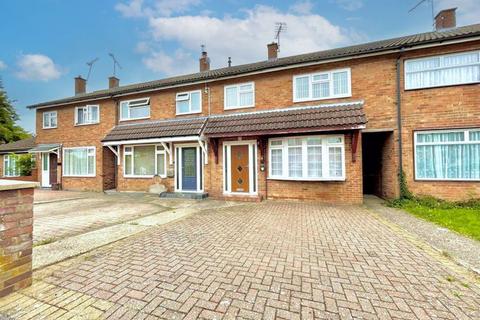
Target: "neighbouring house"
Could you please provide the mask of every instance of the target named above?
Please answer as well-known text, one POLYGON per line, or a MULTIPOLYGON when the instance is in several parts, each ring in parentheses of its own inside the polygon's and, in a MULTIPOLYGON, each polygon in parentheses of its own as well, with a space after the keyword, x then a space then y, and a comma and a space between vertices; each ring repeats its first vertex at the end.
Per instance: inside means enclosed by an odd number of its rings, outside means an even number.
POLYGON ((28 151, 36 147, 35 140, 35 137, 24 139, 5 144, 0 144, 0 179, 9 179, 31 181, 37 181, 38 177, 35 162, 35 157, 28 151), (32 166, 30 174, 25 174, 20 168, 19 158, 25 157, 32 160, 32 166))
POLYGON ((277 57, 278 44, 268 44, 268 59, 260 62, 211 70, 207 52, 201 52, 200 72, 121 87, 117 78, 111 76, 108 89, 86 92, 86 81, 80 77, 75 78, 75 96, 28 106, 36 111, 37 151, 44 164, 37 174, 43 187, 59 182, 64 189, 89 190, 147 191, 154 182, 162 183, 172 193, 190 193, 218 198, 257 200, 268 198, 321 200, 326 202, 361 203, 365 192, 387 198, 397 197, 400 192, 399 172, 404 172, 407 186, 414 194, 425 194, 447 199, 461 199, 480 196, 480 24, 455 27, 455 9, 440 11, 436 18, 437 27, 435 31, 329 50, 286 57, 277 57))

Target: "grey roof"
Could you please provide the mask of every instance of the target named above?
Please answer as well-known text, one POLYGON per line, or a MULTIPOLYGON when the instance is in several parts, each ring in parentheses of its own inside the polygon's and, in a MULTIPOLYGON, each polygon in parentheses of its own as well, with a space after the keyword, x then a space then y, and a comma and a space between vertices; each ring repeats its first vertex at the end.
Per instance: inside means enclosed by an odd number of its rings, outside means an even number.
POLYGON ((48 152, 58 149, 61 147, 61 144, 55 143, 51 143, 53 144, 39 144, 27 151, 30 153, 33 153, 48 152))
POLYGON ((5 144, 0 144, 0 155, 1 153, 22 152, 26 152, 30 149, 34 147, 35 147, 35 137, 31 137, 31 138, 24 139, 9 143, 5 144))
POLYGON ((172 137, 189 136, 200 135, 207 119, 206 117, 197 117, 195 118, 190 118, 166 120, 146 121, 137 123, 117 125, 108 133, 102 141, 105 142, 112 141, 131 140, 155 138, 172 137))
POLYGON ((360 129, 365 127, 367 120, 363 107, 363 101, 301 107, 294 107, 282 109, 271 110, 225 115, 211 116, 208 121, 204 131, 204 135, 210 137, 229 137, 245 135, 264 135, 281 134, 297 132, 314 132, 340 130, 360 129))
POLYGON ((189 83, 239 75, 251 72, 266 70, 274 68, 285 67, 303 63, 315 62, 319 62, 332 59, 354 57, 359 55, 399 49, 432 43, 445 42, 443 41, 480 36, 480 24, 472 25, 439 31, 434 31, 356 45, 340 48, 292 56, 236 66, 221 68, 208 71, 178 76, 152 81, 122 86, 115 88, 96 91, 75 96, 31 105, 27 108, 32 108, 69 103, 91 99, 97 99, 110 97, 115 95, 132 93, 143 90, 152 90, 177 85, 187 84, 189 83))

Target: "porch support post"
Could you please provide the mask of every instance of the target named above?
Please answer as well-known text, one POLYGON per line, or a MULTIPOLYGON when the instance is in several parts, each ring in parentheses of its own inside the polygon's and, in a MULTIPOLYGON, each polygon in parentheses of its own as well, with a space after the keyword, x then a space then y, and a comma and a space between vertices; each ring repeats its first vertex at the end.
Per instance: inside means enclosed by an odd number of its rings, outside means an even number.
POLYGON ((171 146, 172 143, 169 143, 170 146, 166 146, 168 145, 164 142, 161 142, 161 144, 163 147, 165 151, 169 156, 169 162, 171 166, 173 164, 173 160, 171 146))
POLYGON ((352 134, 351 148, 352 152, 352 162, 356 162, 357 151, 358 147, 358 142, 359 138, 360 130, 355 130, 352 134))
POLYGON ((201 148, 204 155, 205 163, 206 164, 208 164, 208 156, 207 147, 207 143, 206 141, 202 141, 199 137, 198 142, 201 148))
POLYGON ((117 159, 117 165, 121 165, 120 164, 119 149, 120 147, 118 144, 116 151, 112 146, 108 145, 106 146, 113 152, 117 159))

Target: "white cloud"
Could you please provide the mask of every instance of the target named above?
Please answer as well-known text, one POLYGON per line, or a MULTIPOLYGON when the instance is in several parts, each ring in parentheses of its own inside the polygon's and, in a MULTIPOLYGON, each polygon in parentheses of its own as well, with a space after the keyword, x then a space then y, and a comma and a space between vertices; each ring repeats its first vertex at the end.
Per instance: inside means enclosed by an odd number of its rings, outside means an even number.
POLYGON ((155 52, 151 52, 148 56, 143 59, 143 63, 152 71, 165 73, 167 75, 178 75, 185 74, 190 72, 194 69, 195 65, 195 60, 191 55, 191 54, 181 49, 177 49, 172 56, 162 51, 155 52))
MULTIPOLYGON (((236 17, 226 16, 222 18, 203 16, 193 16, 187 15, 172 17, 149 17, 149 23, 154 44, 161 45, 166 42, 175 42, 182 48, 182 52, 192 52, 197 53, 187 66, 192 66, 190 72, 198 71, 197 60, 201 44, 206 44, 208 53, 212 61, 212 67, 222 67, 227 65, 227 57, 231 56, 234 65, 266 59, 267 52, 266 44, 273 40, 273 30, 275 23, 281 21, 287 23, 287 30, 281 37, 281 56, 285 56, 326 49, 350 43, 355 39, 355 33, 349 32, 333 24, 320 15, 312 14, 286 13, 267 6, 257 6, 253 9, 245 10, 244 17, 236 17)), ((172 74, 178 66, 185 67, 182 62, 177 61, 176 55, 171 56, 163 50, 159 51, 144 60, 145 64, 153 70, 172 74)), ((188 59, 186 55, 181 59, 188 59)))
POLYGON ((118 3, 115 7, 116 10, 120 12, 123 16, 128 17, 142 17, 165 16, 170 16, 175 13, 183 13, 188 11, 194 7, 200 4, 201 0, 151 0, 147 2, 149 3, 144 3, 144 0, 129 0, 129 2, 123 3, 118 3))
POLYGON ((350 11, 354 11, 360 9, 362 6, 363 8, 363 0, 334 0, 340 7, 346 10, 350 11))
POLYGON ((18 70, 16 74, 19 78, 26 80, 34 80, 47 81, 59 78, 61 74, 59 67, 55 65, 51 58, 45 55, 39 54, 25 54, 21 55, 17 62, 18 70))
POLYGON ((435 4, 435 10, 438 14, 439 10, 457 7, 457 26, 465 25, 469 24, 480 23, 480 4, 478 0, 438 0, 435 4))
POLYGON ((7 68, 7 66, 1 59, 0 61, 0 70, 3 70, 7 68))
POLYGON ((120 12, 123 16, 128 17, 140 17, 144 16, 143 7, 142 9, 143 1, 144 0, 132 0, 128 3, 118 3, 115 7, 116 10, 120 12))
POLYGON ((290 10, 296 13, 301 14, 310 14, 313 8, 313 3, 309 0, 305 0, 307 1, 301 1, 294 4, 290 7, 290 10))

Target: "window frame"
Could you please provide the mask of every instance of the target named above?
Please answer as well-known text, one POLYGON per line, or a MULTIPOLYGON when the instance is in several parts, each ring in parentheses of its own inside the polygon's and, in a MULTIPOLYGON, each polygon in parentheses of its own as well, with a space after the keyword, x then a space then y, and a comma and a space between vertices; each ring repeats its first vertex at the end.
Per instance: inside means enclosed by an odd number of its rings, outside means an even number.
POLYGON ((189 91, 176 93, 175 99, 176 115, 182 115, 197 114, 202 112, 202 90, 192 90, 194 91, 189 91), (199 111, 191 111, 192 109, 192 105, 191 94, 194 93, 199 93, 200 100, 199 98, 200 107, 199 111), (189 102, 189 111, 187 112, 179 112, 177 105, 177 101, 184 101, 186 100, 190 101, 189 102), (188 99, 181 100, 177 100, 179 95, 185 95, 183 94, 188 94, 188 99))
POLYGON ((451 178, 418 178, 417 161, 417 146, 453 145, 476 144, 480 144, 480 141, 471 141, 469 131, 480 131, 480 127, 473 127, 475 128, 455 129, 449 129, 427 130, 420 130, 414 131, 414 150, 413 148, 414 173, 415 181, 435 181, 439 182, 444 181, 453 181, 476 182, 480 181, 480 179, 451 178), (451 133, 455 132, 464 132, 464 141, 456 141, 434 142, 418 142, 418 134, 446 133, 451 133))
POLYGON ((229 85, 225 85, 224 88, 224 110, 231 110, 249 108, 254 108, 255 106, 255 82, 253 81, 249 81, 251 82, 247 82, 229 85), (252 85, 252 103, 251 105, 239 106, 240 98, 240 87, 246 85, 252 85), (237 106, 231 107, 227 107, 227 89, 232 88, 233 88, 236 87, 237 89, 237 106))
POLYGON ((167 178, 167 153, 162 144, 136 144, 132 145, 123 145, 123 168, 122 172, 124 178, 128 178, 147 179, 152 178, 156 176, 163 178, 167 178), (154 146, 155 152, 154 156, 155 166, 155 174, 151 175, 134 175, 134 151, 135 147, 140 147, 142 146, 154 146), (157 174, 158 170, 158 166, 157 155, 162 153, 164 157, 164 175, 157 174), (126 174, 126 156, 131 154, 131 162, 132 174, 126 174), (130 153, 125 150, 130 147, 133 149, 130 153), (164 150, 158 150, 159 145, 164 150))
POLYGON ((144 98, 140 98, 128 100, 124 100, 120 101, 119 106, 119 112, 120 118, 119 116, 119 121, 128 121, 145 119, 149 119, 151 116, 151 101, 150 97, 146 97, 144 98), (145 106, 148 105, 148 116, 142 117, 130 118, 131 108, 140 107, 138 106, 130 106, 130 104, 141 101, 146 99, 147 103, 145 106), (128 103, 128 117, 124 117, 122 109, 122 104, 124 103, 128 103))
POLYGON ((75 107, 74 124, 76 126, 80 126, 96 124, 100 123, 100 105, 96 104, 97 105, 91 105, 79 106, 75 107), (84 109, 84 113, 88 114, 88 113, 89 108, 96 107, 98 116, 97 121, 93 122, 92 121, 83 123, 78 123, 78 110, 83 109, 84 109))
POLYGON ((7 173, 6 167, 7 169, 7 167, 6 163, 8 162, 10 167, 11 161, 11 158, 15 158, 16 155, 14 154, 3 154, 3 169, 2 176, 5 177, 20 177, 20 173, 17 167, 16 168, 17 163, 15 160, 14 164, 15 162, 15 167, 13 171, 16 173, 12 175, 9 174, 5 174, 7 173))
POLYGON ((270 138, 268 142, 268 180, 312 181, 346 181, 346 168, 345 145, 345 135, 341 134, 333 134, 331 135, 316 135, 280 137, 270 138), (318 177, 308 177, 308 147, 307 142, 308 138, 320 138, 322 141, 322 174, 327 172, 328 176, 318 177), (302 157, 302 177, 289 177, 288 170, 288 139, 301 139, 302 157), (330 176, 329 149, 332 147, 341 147, 342 165, 342 177, 334 177, 330 176), (271 163, 272 159, 272 150, 276 149, 282 149, 282 175, 272 175, 272 167, 271 163), (341 142, 337 143, 328 143, 328 138, 341 138, 341 142), (281 146, 272 146, 273 141, 283 141, 281 146))
POLYGON ((480 50, 471 50, 469 51, 455 52, 453 53, 432 55, 425 57, 405 59, 404 64, 404 90, 407 91, 434 88, 453 86, 466 85, 471 84, 480 83, 480 80, 476 81, 465 82, 450 84, 445 84, 426 86, 416 87, 412 87, 407 85, 407 75, 410 73, 418 73, 427 71, 438 70, 452 69, 456 67, 460 67, 480 65, 480 50), (439 58, 441 63, 446 57, 465 54, 469 54, 471 53, 477 53, 479 60, 477 63, 472 63, 463 65, 459 65, 454 67, 450 66, 451 67, 442 66, 435 68, 424 70, 409 72, 407 70, 407 64, 410 62, 415 62, 419 61, 432 59, 439 58))
POLYGON ((42 128, 45 129, 54 129, 58 127, 58 114, 56 110, 52 111, 44 111, 42 114, 42 128), (52 115, 54 115, 55 121, 55 126, 51 126, 52 115), (45 115, 49 115, 48 122, 48 126, 46 126, 45 119, 45 115))
MULTIPOLYGON (((339 68, 341 69, 336 69, 316 72, 312 73, 299 74, 293 76, 292 84, 293 100, 294 103, 299 102, 305 102, 312 101, 333 99, 342 98, 347 98, 352 96, 351 68, 339 68), (329 90, 330 94, 328 97, 314 98, 312 96, 312 92, 313 76, 328 74, 329 90), (341 72, 347 72, 347 85, 348 91, 344 94, 334 94, 334 87, 333 74, 341 72), (305 77, 309 77, 309 98, 297 98, 296 79, 305 77)), ((324 81, 314 81, 316 82, 326 82, 324 81)))
POLYGON ((96 177, 96 162, 97 158, 96 151, 96 147, 94 146, 83 146, 79 147, 66 147, 62 148, 62 177, 96 177), (84 174, 80 175, 70 174, 65 174, 65 168, 66 164, 65 159, 65 151, 69 150, 73 150, 76 149, 87 149, 87 173, 88 171, 88 157, 89 157, 88 153, 88 149, 93 150, 93 159, 94 157, 93 166, 93 174, 84 174))

